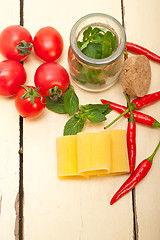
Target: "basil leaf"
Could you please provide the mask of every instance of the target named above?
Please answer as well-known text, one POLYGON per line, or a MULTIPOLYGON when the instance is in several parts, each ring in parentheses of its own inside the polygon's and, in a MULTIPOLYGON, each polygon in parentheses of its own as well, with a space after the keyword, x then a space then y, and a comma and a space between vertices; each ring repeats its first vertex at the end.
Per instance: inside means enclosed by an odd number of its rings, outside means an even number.
POLYGON ((96 111, 92 111, 88 114, 87 115, 88 120, 90 120, 92 122, 96 123, 101 122, 106 120, 106 118, 101 112, 94 110, 96 111))
POLYGON ((64 127, 64 131, 63 133, 64 137, 66 135, 75 135, 80 132, 81 132, 84 126, 86 120, 85 120, 81 118, 76 117, 76 115, 72 117, 67 121, 67 122, 64 127))
POLYGON ((63 97, 59 98, 57 101, 53 101, 50 97, 45 97, 46 102, 46 106, 48 109, 57 113, 63 114, 67 112, 66 111, 64 107, 64 101, 63 97))
POLYGON ((66 111, 69 115, 73 115, 77 110, 79 106, 79 100, 76 94, 73 89, 69 89, 65 92, 64 99, 64 107, 66 111))

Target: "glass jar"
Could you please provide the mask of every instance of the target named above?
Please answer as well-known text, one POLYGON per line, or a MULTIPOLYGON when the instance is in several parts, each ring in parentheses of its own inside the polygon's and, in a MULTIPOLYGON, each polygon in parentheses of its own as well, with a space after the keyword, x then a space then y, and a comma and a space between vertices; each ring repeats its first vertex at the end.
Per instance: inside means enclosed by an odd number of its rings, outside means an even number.
POLYGON ((78 20, 74 25, 71 30, 70 37, 70 45, 68 53, 68 61, 70 74, 73 79, 77 84, 77 85, 83 89, 94 92, 99 92, 105 90, 113 85, 117 81, 123 65, 124 59, 124 54, 123 54, 126 43, 126 38, 124 30, 121 24, 113 17, 106 14, 100 13, 94 13, 85 16, 78 20), (100 59, 96 59, 88 57, 81 52, 77 45, 77 41, 82 41, 83 33, 89 26, 93 27, 104 28, 112 32, 112 34, 116 36, 117 42, 117 48, 115 52, 110 56, 106 58, 100 59))

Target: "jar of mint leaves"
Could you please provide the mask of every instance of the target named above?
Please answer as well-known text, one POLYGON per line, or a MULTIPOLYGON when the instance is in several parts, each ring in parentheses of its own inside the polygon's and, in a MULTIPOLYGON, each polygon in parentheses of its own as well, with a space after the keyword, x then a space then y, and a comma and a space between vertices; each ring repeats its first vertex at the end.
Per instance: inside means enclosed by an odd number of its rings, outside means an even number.
POLYGON ((78 86, 86 90, 94 92, 99 92, 107 89, 113 85, 117 81, 121 71, 123 65, 124 59, 124 51, 126 43, 126 38, 124 30, 121 24, 114 18, 106 14, 100 13, 94 13, 85 16, 78 20, 74 25, 71 30, 70 37, 70 45, 68 53, 68 57, 69 69, 72 79, 76 82, 78 86))

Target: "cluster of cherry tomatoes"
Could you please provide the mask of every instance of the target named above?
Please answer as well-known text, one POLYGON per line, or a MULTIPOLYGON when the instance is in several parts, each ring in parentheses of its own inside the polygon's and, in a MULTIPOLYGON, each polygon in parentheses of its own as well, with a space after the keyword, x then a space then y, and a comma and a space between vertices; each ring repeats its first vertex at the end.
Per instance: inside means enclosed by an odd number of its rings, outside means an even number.
POLYGON ((40 29, 36 34, 33 40, 31 35, 27 29, 21 26, 17 25, 13 25, 6 28, 1 32, 0 37, 0 52, 7 60, 0 62, 0 95, 8 97, 14 96, 15 105, 17 110, 22 117, 27 118, 33 118, 39 116, 45 108, 45 97, 53 93, 64 93, 67 89, 69 85, 69 76, 67 72, 64 67, 63 67, 55 61, 61 56, 63 49, 63 40, 61 35, 55 28, 51 27, 45 27, 40 29), (35 53, 46 63, 42 63, 37 69, 35 73, 34 80, 35 86, 25 86, 26 78, 26 72, 24 66, 20 62, 24 61, 32 51, 33 46, 35 53))

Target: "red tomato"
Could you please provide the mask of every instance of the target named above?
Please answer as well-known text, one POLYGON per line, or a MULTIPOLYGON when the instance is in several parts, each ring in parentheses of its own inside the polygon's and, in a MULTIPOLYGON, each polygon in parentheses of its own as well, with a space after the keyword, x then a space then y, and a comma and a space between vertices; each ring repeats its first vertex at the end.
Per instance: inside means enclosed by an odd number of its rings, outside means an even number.
POLYGON ((19 61, 23 61, 28 55, 26 54, 30 54, 30 52, 32 44, 32 38, 28 30, 21 26, 17 25, 13 25, 6 28, 1 32, 0 37, 0 51, 2 55, 9 59, 19 61), (26 42, 28 47, 26 49, 23 56, 21 56, 19 51, 16 47, 23 41, 25 41, 26 42), (30 42, 31 44, 31 45, 29 44, 30 42))
POLYGON ((45 107, 45 100, 44 95, 43 97, 39 91, 38 92, 37 90, 35 94, 34 91, 35 87, 31 86, 22 87, 24 86, 20 87, 15 97, 15 106, 20 115, 24 118, 33 118, 37 117, 41 114, 45 107), (35 97, 34 102, 33 104, 31 101, 31 95, 35 97), (27 93, 29 93, 29 96, 26 96, 26 98, 22 99, 21 97, 25 95, 27 93), (41 95, 37 96, 37 94, 38 93, 41 95), (28 90, 25 89, 27 88, 28 90))
POLYGON ((58 31, 52 27, 43 27, 45 28, 41 28, 36 34, 33 42, 35 53, 43 60, 47 62, 51 62, 56 60, 61 56, 63 49, 63 41, 62 37, 58 31))
POLYGON ((10 96, 15 95, 20 86, 24 84, 26 80, 26 72, 22 64, 16 61, 12 60, 7 60, 0 62, 0 95, 9 97, 10 96))
POLYGON ((51 89, 55 87, 55 86, 59 86, 57 87, 64 92, 66 91, 69 85, 69 76, 67 72, 64 67, 63 67, 59 64, 55 62, 51 62, 53 63, 44 63, 40 65, 37 69, 35 73, 34 80, 36 87, 39 87, 40 85, 40 89, 43 95, 46 96, 50 96, 49 91, 49 89, 51 89))

